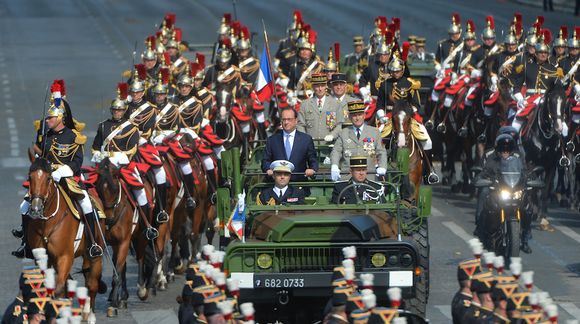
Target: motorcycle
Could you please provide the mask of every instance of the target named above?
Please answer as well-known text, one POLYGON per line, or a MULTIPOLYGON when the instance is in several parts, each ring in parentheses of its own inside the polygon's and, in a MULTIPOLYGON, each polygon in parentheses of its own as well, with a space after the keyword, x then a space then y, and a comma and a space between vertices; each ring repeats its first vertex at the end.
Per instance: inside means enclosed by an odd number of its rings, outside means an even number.
MULTIPOLYGON (((527 192, 544 187, 542 180, 526 178, 523 166, 517 157, 511 156, 506 159, 501 159, 499 173, 496 179, 489 179, 481 178, 476 181, 475 186, 481 189, 487 188, 489 192, 482 215, 483 228, 484 236, 482 240, 486 249, 494 252, 498 255, 503 255, 505 260, 519 256, 522 227, 522 221, 531 222, 531 216, 526 214, 531 208, 532 202, 527 192)), ((534 170, 529 174, 533 174, 538 170, 534 170)))

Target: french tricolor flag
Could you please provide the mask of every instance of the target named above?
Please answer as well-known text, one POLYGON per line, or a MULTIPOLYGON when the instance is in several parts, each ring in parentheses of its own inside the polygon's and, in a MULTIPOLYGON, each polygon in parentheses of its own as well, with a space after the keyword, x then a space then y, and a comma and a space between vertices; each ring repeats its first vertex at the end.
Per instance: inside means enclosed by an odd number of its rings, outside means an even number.
POLYGON ((260 61, 260 67, 259 74, 257 80, 256 90, 258 97, 259 101, 263 103, 269 100, 274 93, 274 89, 271 76, 270 65, 267 50, 265 46, 260 61))

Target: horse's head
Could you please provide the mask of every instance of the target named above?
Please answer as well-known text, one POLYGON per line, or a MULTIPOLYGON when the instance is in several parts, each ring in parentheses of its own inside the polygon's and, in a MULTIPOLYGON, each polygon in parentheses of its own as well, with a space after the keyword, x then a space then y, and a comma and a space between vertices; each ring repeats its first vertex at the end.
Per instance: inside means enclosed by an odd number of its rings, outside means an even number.
POLYGON ((120 170, 112 163, 108 157, 100 162, 96 171, 97 175, 97 179, 95 183, 95 187, 97 191, 101 197, 106 207, 110 207, 112 201, 116 199, 118 195, 118 191, 120 190, 119 185, 118 179, 120 175, 120 170))
POLYGON ((556 81, 545 94, 545 105, 547 105, 547 115, 544 116, 545 121, 547 121, 546 125, 552 130, 552 129, 561 134, 563 129, 564 117, 564 113, 566 101, 566 95, 564 87, 560 81, 556 81))
POLYGON ((393 129, 397 136, 397 147, 404 147, 408 145, 406 136, 410 133, 410 122, 413 111, 412 108, 408 102, 400 102, 395 105, 393 111, 393 129))
POLYGON ((43 158, 36 158, 32 163, 29 170, 29 194, 31 199, 30 216, 33 218, 39 218, 43 217, 44 211, 44 205, 49 195, 50 191, 49 189, 52 182, 51 171, 52 173, 51 163, 47 160, 43 158))
POLYGON ((216 92, 216 103, 217 109, 216 120, 223 123, 227 121, 229 117, 233 102, 233 96, 232 92, 225 89, 221 89, 216 92))

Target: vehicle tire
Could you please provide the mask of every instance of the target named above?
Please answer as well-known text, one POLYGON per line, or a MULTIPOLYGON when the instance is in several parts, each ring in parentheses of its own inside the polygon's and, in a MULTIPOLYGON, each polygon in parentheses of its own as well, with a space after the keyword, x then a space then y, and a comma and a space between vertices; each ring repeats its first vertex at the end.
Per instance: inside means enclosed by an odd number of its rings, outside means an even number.
POLYGON ((427 218, 425 218, 417 230, 412 233, 409 238, 415 243, 419 254, 418 264, 422 272, 415 288, 415 297, 407 300, 405 309, 420 316, 425 317, 429 293, 429 257, 430 251, 428 231, 428 225, 427 218))
POLYGON ((520 250, 520 222, 516 220, 511 220, 509 224, 509 231, 510 229, 508 240, 509 238, 509 243, 506 248, 507 252, 506 259, 506 264, 509 264, 509 257, 518 257, 520 250))

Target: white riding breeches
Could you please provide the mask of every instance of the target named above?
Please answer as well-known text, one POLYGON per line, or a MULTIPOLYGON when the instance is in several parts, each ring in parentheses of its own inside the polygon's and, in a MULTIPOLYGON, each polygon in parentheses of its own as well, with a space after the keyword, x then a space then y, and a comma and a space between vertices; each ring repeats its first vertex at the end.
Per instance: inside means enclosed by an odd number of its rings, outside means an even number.
POLYGON ((159 167, 157 168, 153 168, 153 172, 155 176, 156 185, 161 185, 166 183, 166 173, 163 167, 159 167))
POLYGON ((187 175, 192 174, 192 169, 190 164, 189 161, 184 161, 186 162, 181 162, 180 161, 179 166, 183 175, 187 175))

